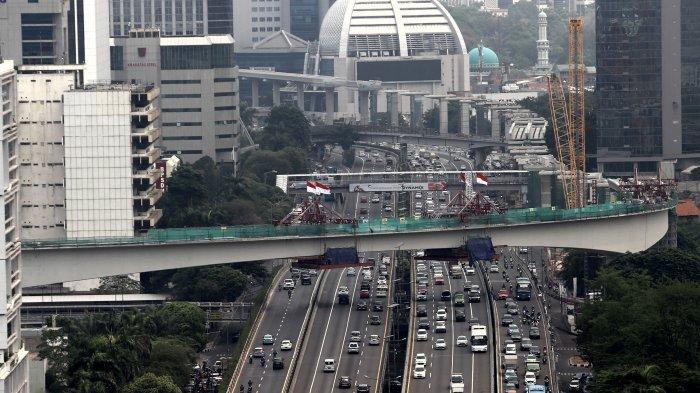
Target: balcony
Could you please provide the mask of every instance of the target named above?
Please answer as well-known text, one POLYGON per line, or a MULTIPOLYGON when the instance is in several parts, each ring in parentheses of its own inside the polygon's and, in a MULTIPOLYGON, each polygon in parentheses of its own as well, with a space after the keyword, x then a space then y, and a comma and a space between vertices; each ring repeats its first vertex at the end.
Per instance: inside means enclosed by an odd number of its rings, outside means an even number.
POLYGON ((133 200, 147 200, 152 207, 162 196, 165 190, 157 188, 154 183, 148 190, 144 191, 133 190, 133 200))
POLYGON ((155 162, 161 155, 161 150, 153 146, 149 146, 144 149, 132 149, 132 158, 135 158, 141 160, 143 159, 148 160, 148 163, 151 164, 155 162))
POLYGON ((132 172, 132 179, 148 180, 148 184, 154 184, 162 175, 162 171, 160 168, 150 167, 144 170, 140 170, 134 169, 132 172))
POLYGON ((163 214, 161 209, 152 208, 144 212, 138 212, 134 211, 134 221, 140 223, 142 227, 155 227, 158 221, 159 221, 163 214))
POLYGON ((158 139, 161 135, 162 132, 160 127, 157 127, 154 123, 150 123, 144 127, 138 127, 135 123, 132 129, 132 138, 147 138, 148 142, 151 143, 158 139))
POLYGON ((151 103, 143 107, 138 107, 132 106, 131 111, 131 115, 136 117, 143 118, 149 123, 153 121, 159 117, 161 112, 160 108, 156 106, 152 103, 151 103))

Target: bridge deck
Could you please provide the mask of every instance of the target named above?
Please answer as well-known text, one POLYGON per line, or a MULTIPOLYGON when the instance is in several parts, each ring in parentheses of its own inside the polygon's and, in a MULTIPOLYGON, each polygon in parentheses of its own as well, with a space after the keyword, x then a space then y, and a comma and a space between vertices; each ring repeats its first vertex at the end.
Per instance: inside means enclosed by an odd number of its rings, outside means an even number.
POLYGON ((43 240, 26 240, 22 242, 23 249, 42 249, 109 246, 122 245, 175 243, 206 241, 217 239, 237 240, 292 237, 296 238, 356 234, 416 232, 461 228, 468 228, 472 226, 502 226, 524 224, 538 222, 550 222, 592 219, 626 215, 668 209, 676 204, 675 200, 655 204, 627 203, 622 202, 593 205, 580 209, 535 208, 511 210, 505 213, 471 217, 467 224, 453 218, 419 219, 386 219, 374 220, 354 226, 349 224, 284 226, 258 225, 222 227, 159 229, 149 231, 146 236, 136 237, 94 238, 43 240))

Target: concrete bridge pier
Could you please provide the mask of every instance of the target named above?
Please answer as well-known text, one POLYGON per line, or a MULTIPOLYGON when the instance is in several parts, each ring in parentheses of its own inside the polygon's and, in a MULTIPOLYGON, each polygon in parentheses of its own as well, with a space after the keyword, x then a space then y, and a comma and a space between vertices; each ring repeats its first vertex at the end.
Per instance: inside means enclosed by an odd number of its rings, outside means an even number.
POLYGON ((259 98, 260 80, 258 79, 250 79, 251 83, 251 106, 254 107, 259 107, 260 105, 259 98))
POLYGON ((420 128, 422 124, 423 106, 423 102, 422 95, 410 95, 410 103, 411 123, 411 127, 416 128, 420 128))
POLYGON ((439 132, 442 136, 448 134, 448 105, 449 101, 445 98, 439 98, 439 119, 440 123, 439 128, 439 132))
POLYGON ((335 103, 335 89, 331 87, 325 89, 325 125, 332 125, 334 121, 335 103))
POLYGON ((273 106, 279 106, 281 102, 280 83, 279 81, 273 80, 272 83, 272 102, 273 106))
POLYGON ((368 125, 370 120, 370 91, 360 90, 358 92, 358 111, 360 115, 360 125, 368 125))
POLYGON ((387 92, 387 106, 390 114, 391 126, 395 127, 399 127, 399 102, 400 98, 398 92, 387 92))
POLYGON ((297 105, 300 110, 303 111, 305 110, 305 100, 304 87, 304 83, 300 82, 299 81, 296 85, 297 91, 296 90, 297 100, 297 105))
POLYGON ((465 135, 470 135, 470 124, 471 106, 469 100, 461 100, 460 103, 461 115, 460 120, 460 134, 465 135))

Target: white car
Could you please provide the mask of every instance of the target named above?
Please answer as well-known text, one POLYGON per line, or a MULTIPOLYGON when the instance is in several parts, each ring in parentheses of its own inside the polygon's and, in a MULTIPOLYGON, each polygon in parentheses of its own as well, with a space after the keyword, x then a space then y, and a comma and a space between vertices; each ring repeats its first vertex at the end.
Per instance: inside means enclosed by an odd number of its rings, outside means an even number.
POLYGON ((416 379, 422 379, 426 377, 426 369, 424 365, 418 365, 418 364, 414 367, 413 374, 413 378, 416 379))
POLYGON ((423 365, 424 367, 427 363, 427 358, 425 354, 426 353, 417 353, 415 359, 414 364, 419 365, 423 365))
POLYGON ((508 355, 517 355, 517 349, 515 344, 508 344, 506 345, 505 354, 508 355))
POLYGON ((468 275, 475 275, 475 268, 473 267, 466 267, 465 270, 465 274, 468 275))
POLYGON ((446 321, 447 317, 447 315, 446 310, 442 309, 441 309, 437 311, 436 316, 436 320, 439 321, 446 321))
POLYGON ((465 336, 458 336, 456 340, 456 345, 459 347, 467 347, 469 343, 469 339, 465 336))
POLYGON ((418 209, 422 209, 423 205, 422 206, 422 202, 416 202, 415 204, 415 208, 418 209))
POLYGON ((387 291, 385 290, 378 289, 375 294, 376 297, 379 298, 386 298, 387 296, 387 291))
POLYGON ((416 341, 427 341, 428 339, 428 333, 426 329, 418 329, 416 335, 416 341))
POLYGON ((450 388, 451 393, 463 393, 464 391, 465 384, 464 383, 464 379, 462 374, 457 373, 451 375, 450 388))
POLYGON ((416 192, 414 198, 417 199, 421 199, 422 197, 422 193, 420 192, 416 192))
POLYGON ((369 336, 368 344, 371 346, 375 346, 380 344, 380 340, 378 335, 374 334, 373 334, 369 336))
POLYGON ((285 279, 283 285, 283 289, 286 290, 293 289, 295 288, 295 284, 293 279, 285 279))
POLYGON ((348 344, 347 353, 352 354, 356 354, 360 352, 359 344, 356 342, 351 342, 348 344))
POLYGON ((362 339, 362 335, 360 331, 352 331, 350 334, 350 339, 348 339, 352 342, 360 342, 362 339))
POLYGON ((347 276, 355 276, 356 274, 356 269, 353 267, 349 267, 346 272, 347 276))
POLYGON ((291 350, 293 346, 291 341, 289 340, 283 340, 281 343, 280 348, 282 351, 291 350))
POLYGON ((444 321, 438 321, 436 322, 435 331, 437 333, 446 333, 447 331, 446 322, 444 321))
POLYGON ((492 273, 499 273, 500 270, 498 265, 496 264, 492 264, 490 267, 489 272, 492 273))
POLYGON ((434 344, 434 349, 438 350, 442 350, 446 349, 446 343, 445 339, 437 339, 434 344))
POLYGON ((535 384, 536 382, 536 377, 535 373, 530 371, 531 372, 526 372, 525 377, 525 383, 526 385, 535 384))

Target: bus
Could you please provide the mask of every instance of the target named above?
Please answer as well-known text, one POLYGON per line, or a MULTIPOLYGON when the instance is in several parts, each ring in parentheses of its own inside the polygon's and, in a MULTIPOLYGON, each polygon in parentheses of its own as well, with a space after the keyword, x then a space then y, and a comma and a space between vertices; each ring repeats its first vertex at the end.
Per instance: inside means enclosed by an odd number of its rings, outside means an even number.
POLYGON ((470 340, 471 348, 472 352, 488 352, 488 342, 487 329, 485 325, 473 325, 471 328, 471 335, 470 340))
POLYGON ((532 285, 529 279, 524 277, 519 277, 516 281, 516 300, 531 300, 531 295, 532 285))

